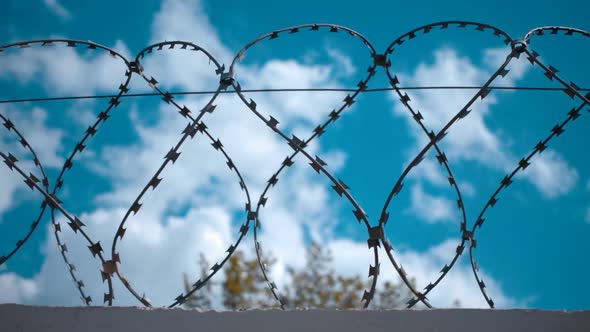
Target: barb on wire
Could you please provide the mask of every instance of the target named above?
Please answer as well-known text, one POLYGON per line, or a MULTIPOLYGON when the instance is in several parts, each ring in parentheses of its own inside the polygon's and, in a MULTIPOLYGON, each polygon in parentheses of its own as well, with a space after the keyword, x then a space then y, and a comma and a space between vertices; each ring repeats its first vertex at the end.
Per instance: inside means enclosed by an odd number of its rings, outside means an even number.
POLYGON ((10 135, 15 134, 27 155, 31 155, 38 174, 26 173, 12 151, 0 151, 0 155, 6 167, 29 187, 43 196, 40 213, 20 240, 3 255, 5 248, 1 248, 0 266, 20 251, 39 225, 46 210, 50 209, 54 235, 59 252, 84 303, 89 306, 93 299, 84 291, 85 283, 77 276, 75 263, 69 258, 67 246, 61 235, 62 230, 56 214, 62 214, 75 235, 83 237, 93 257, 101 262, 100 275, 107 288, 102 301, 110 306, 115 302, 113 280, 119 280, 130 294, 145 306, 152 306, 151 301, 132 286, 131 282, 122 271, 121 254, 117 247, 123 240, 127 223, 133 215, 139 213, 150 188, 155 192, 163 179, 162 172, 180 158, 183 144, 201 134, 219 154, 235 177, 245 196, 245 221, 239 225, 238 236, 225 252, 222 260, 213 264, 209 272, 183 293, 173 298, 169 307, 181 305, 220 271, 247 234, 253 221, 254 247, 262 274, 275 300, 285 309, 278 289, 265 265, 259 233, 263 223, 261 214, 270 196, 270 192, 284 172, 294 164, 299 156, 317 173, 329 180, 335 193, 351 205, 354 219, 365 226, 368 248, 372 255, 372 263, 369 267, 370 286, 364 291, 359 305, 366 309, 375 295, 380 266, 379 250, 382 246, 389 261, 413 296, 407 303, 408 309, 420 303, 430 308, 429 293, 438 286, 456 264, 468 244, 470 260, 475 280, 484 298, 491 308, 495 305, 488 293, 475 258, 476 234, 486 219, 486 212, 497 205, 500 194, 508 188, 518 173, 523 171, 534 162, 534 156, 543 152, 551 141, 564 133, 566 126, 581 116, 582 109, 590 105, 590 90, 565 80, 556 67, 546 65, 540 61, 540 55, 528 46, 535 39, 547 35, 557 35, 590 37, 590 33, 580 29, 550 26, 536 28, 527 33, 523 39, 514 39, 501 29, 487 24, 464 21, 447 21, 420 26, 398 37, 382 53, 378 53, 370 41, 361 34, 347 27, 331 24, 307 24, 276 30, 258 37, 247 44, 235 55, 228 69, 206 50, 196 44, 186 41, 167 41, 150 45, 138 53, 132 62, 112 49, 93 42, 69 39, 50 39, 21 41, 0 47, 0 54, 25 49, 51 46, 77 48, 83 47, 98 52, 105 52, 124 64, 123 82, 119 85, 117 94, 109 95, 11 99, 0 100, 0 104, 26 102, 109 98, 108 103, 74 146, 55 180, 50 182, 41 161, 25 136, 7 116, 0 114, 4 128, 10 135), (188 123, 175 144, 165 156, 163 161, 131 204, 118 226, 113 238, 110 259, 106 259, 100 241, 93 241, 82 220, 68 212, 58 195, 65 182, 65 175, 112 114, 124 98, 158 96, 178 112, 188 123), (512 172, 505 176, 489 198, 473 224, 469 227, 465 203, 448 159, 440 144, 456 123, 470 115, 472 106, 487 97, 492 90, 524 90, 561 91, 581 103, 567 113, 564 120, 553 127, 548 135, 538 143, 528 155, 520 160, 512 172), (324 134, 357 100, 362 93, 392 90, 428 139, 428 143, 412 159, 394 183, 386 198, 378 221, 372 223, 362 206, 356 201, 348 184, 331 174, 324 159, 307 151, 309 144, 324 134), (436 153, 436 159, 447 175, 449 184, 455 195, 461 218, 459 225, 459 242, 449 262, 443 266, 437 278, 428 283, 421 292, 410 281, 411 271, 406 271, 394 254, 394 245, 385 237, 385 227, 394 223, 389 220, 393 201, 402 191, 404 181, 432 148, 436 153), (362 42, 369 50, 367 71, 354 89, 315 88, 313 89, 244 89, 235 77, 236 65, 250 49, 272 40, 303 32, 348 34, 353 40, 362 42), (441 33, 456 28, 479 31, 496 37, 511 48, 504 61, 482 86, 403 86, 391 61, 406 44, 427 34, 441 33), (206 117, 215 117, 217 96, 225 93, 235 93, 254 117, 271 130, 293 150, 271 175, 254 206, 244 177, 220 140, 214 136, 202 120, 206 117), (266 118, 254 99, 247 97, 249 93, 298 91, 347 92, 346 96, 313 131, 309 137, 302 139, 281 129, 279 119, 271 114, 266 118), (214 90, 177 92, 166 91, 161 83, 144 69, 141 61, 149 54, 165 50, 176 50, 201 55, 214 64, 214 71, 220 82, 214 90), (474 89, 472 96, 437 133, 427 125, 428 119, 413 105, 410 95, 405 91, 426 89, 474 89), (560 87, 521 87, 494 85, 493 83, 510 74, 508 67, 512 59, 525 56, 535 68, 540 68, 549 81, 556 82, 560 87), (209 99, 198 112, 178 103, 176 97, 191 94, 209 94, 209 99), (154 92, 128 94, 132 75, 139 75, 154 92), (384 70, 391 87, 369 88, 369 83, 379 70, 384 70))

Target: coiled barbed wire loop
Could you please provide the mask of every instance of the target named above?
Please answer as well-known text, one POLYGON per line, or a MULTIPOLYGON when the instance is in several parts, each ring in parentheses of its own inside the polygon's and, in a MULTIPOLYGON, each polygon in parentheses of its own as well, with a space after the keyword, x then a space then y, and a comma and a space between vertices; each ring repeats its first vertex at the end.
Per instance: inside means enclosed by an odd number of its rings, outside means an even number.
MULTIPOLYGON (((356 219, 364 224, 370 234, 371 228, 367 215, 349 191, 349 187, 341 180, 337 179, 325 168, 326 162, 316 155, 315 158, 305 150, 309 143, 325 133, 328 127, 338 119, 343 111, 351 106, 362 91, 366 88, 369 81, 375 74, 376 65, 374 61, 368 68, 366 77, 358 83, 356 91, 347 95, 339 108, 332 111, 326 121, 316 127, 309 138, 302 140, 294 135, 290 137, 278 127, 279 121, 271 115, 268 120, 258 111, 256 102, 252 99, 248 99, 241 91, 242 87, 237 81, 232 80, 232 85, 240 98, 256 116, 278 135, 287 142, 294 152, 285 159, 275 173, 272 174, 258 200, 254 214, 256 221, 254 231, 255 248, 260 267, 273 296, 284 310, 285 306, 279 295, 279 291, 274 281, 270 277, 264 262, 261 242, 258 236, 258 232, 262 224, 260 217, 260 211, 265 205, 269 197, 269 191, 277 182, 281 173, 295 163, 294 159, 300 152, 307 159, 312 169, 328 178, 333 184, 333 189, 340 197, 344 196, 354 208, 353 212, 356 219)), ((235 65, 245 54, 251 48, 260 43, 269 41, 280 37, 284 38, 295 33, 311 32, 346 33, 365 44, 369 50, 371 57, 375 58, 376 52, 371 43, 363 36, 357 32, 346 27, 330 24, 307 24, 280 29, 261 36, 249 43, 239 51, 234 59, 230 68, 230 75, 234 74, 235 65)), ((369 249, 373 251, 373 265, 369 267, 370 288, 363 293, 362 299, 365 309, 369 304, 375 291, 379 269, 378 242, 369 240, 369 249)))
POLYGON ((398 77, 392 73, 390 57, 399 49, 423 36, 447 31, 451 29, 471 29, 484 33, 493 33, 493 36, 500 38, 504 45, 511 43, 512 39, 507 33, 496 27, 481 23, 464 21, 445 21, 422 26, 406 33, 395 39, 387 48, 382 57, 382 63, 391 84, 395 90, 402 104, 410 113, 412 117, 429 139, 430 143, 420 151, 403 171, 401 175, 395 183, 384 204, 379 222, 379 227, 384 227, 387 223, 390 215, 389 208, 393 198, 400 193, 403 187, 403 182, 409 174, 424 158, 426 153, 434 146, 437 160, 446 171, 449 184, 455 191, 457 198, 457 203, 462 218, 460 224, 461 239, 450 262, 442 267, 440 274, 436 280, 428 283, 423 292, 418 291, 411 283, 406 270, 396 260, 393 253, 393 246, 385 237, 385 232, 381 230, 383 246, 390 261, 404 283, 415 296, 407 302, 407 307, 410 308, 420 301, 427 307, 433 307, 425 296, 441 282, 457 261, 464 250, 466 241, 467 221, 464 202, 455 177, 450 168, 446 155, 437 144, 457 121, 466 117, 470 112, 470 108, 479 97, 484 98, 489 92, 488 86, 499 76, 504 77, 509 71, 505 69, 509 62, 505 62, 479 90, 464 107, 460 110, 444 125, 442 130, 437 134, 427 128, 423 114, 415 110, 407 93, 403 92, 398 88, 401 83, 398 77))

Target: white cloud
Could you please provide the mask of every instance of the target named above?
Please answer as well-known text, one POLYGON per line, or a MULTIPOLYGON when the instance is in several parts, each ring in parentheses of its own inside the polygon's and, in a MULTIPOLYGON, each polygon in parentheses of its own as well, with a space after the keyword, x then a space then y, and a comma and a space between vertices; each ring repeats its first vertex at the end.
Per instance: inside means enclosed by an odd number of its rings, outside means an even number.
POLYGON ((58 0, 43 0, 44 3, 47 8, 62 19, 67 21, 71 19, 72 17, 70 12, 63 5, 58 2, 58 0))
MULTIPOLYGON (((172 216, 164 218, 146 213, 140 214, 141 219, 128 224, 128 228, 124 238, 118 247, 122 263, 119 268, 137 291, 144 293, 157 304, 171 303, 173 298, 182 292, 182 271, 192 276, 197 276, 196 258, 199 252, 203 253, 213 262, 219 259, 218 255, 226 249, 234 232, 230 228, 230 217, 224 209, 216 206, 210 206, 205 208, 193 208, 180 218, 172 216)), ((77 293, 56 249, 49 233, 44 251, 46 258, 41 270, 34 278, 40 289, 34 300, 35 303, 49 304, 80 305, 77 293)), ((106 291, 106 283, 102 283, 100 279, 98 261, 93 259, 83 242, 68 229, 64 227, 62 233, 79 276, 85 283, 85 290, 93 299, 93 304, 98 305, 102 304, 102 293, 106 291)), ((126 209, 99 209, 79 217, 87 224, 86 228, 95 240, 100 240, 106 256, 110 257, 110 244, 115 231, 126 209)), ((138 303, 123 287, 118 280, 114 280, 117 305, 137 305, 138 303)))
POLYGON ((97 119, 97 116, 94 111, 92 106, 93 102, 83 101, 79 101, 74 103, 66 112, 67 116, 76 124, 79 125, 80 128, 85 130, 88 126, 92 125, 97 119))
MULTIPOLYGON (((82 52, 62 44, 52 46, 8 49, 0 59, 0 79, 14 79, 21 84, 27 84, 33 82, 41 81, 45 89, 53 95, 68 95, 93 94, 99 91, 116 92, 120 83, 124 82, 126 66, 122 61, 101 50, 86 50, 82 52)), ((117 41, 113 48, 128 58, 129 52, 123 42, 117 41)))
MULTIPOLYGON (((485 117, 489 112, 489 106, 495 102, 495 96, 488 96, 483 100, 476 103, 468 117, 458 122, 445 138, 443 142, 444 150, 451 160, 474 160, 499 167, 505 161, 506 157, 502 151, 501 141, 485 124, 485 117)), ((480 85, 489 77, 489 73, 474 66, 468 58, 459 56, 456 51, 447 48, 434 51, 434 63, 420 63, 412 75, 399 75, 400 81, 408 85, 428 86, 432 85, 453 86, 451 85, 469 86, 480 85)), ((421 111, 425 118, 426 126, 436 132, 454 116, 472 96, 474 92, 469 90, 446 90, 420 91, 411 94, 413 108, 421 111)), ((419 148, 425 145, 428 141, 424 134, 415 124, 402 104, 396 103, 394 108, 395 114, 406 118, 411 126, 419 148)))
MULTIPOLYGON (((327 48, 328 55, 335 60, 335 65, 304 64, 293 60, 269 60, 260 67, 237 64, 235 75, 243 88, 257 89, 294 87, 301 88, 325 87, 330 88, 344 87, 336 80, 336 73, 342 72, 349 75, 356 71, 349 58, 334 48, 327 48), (295 82, 296 86, 285 82, 295 82)), ((163 1, 162 6, 163 10, 156 14, 152 28, 152 43, 164 40, 183 40, 190 41, 202 47, 214 56, 228 70, 235 53, 224 45, 218 36, 216 28, 212 26, 199 0, 183 0, 181 1, 163 1), (195 40, 195 31, 200 31, 199 38, 195 40)), ((144 60, 144 69, 167 84, 167 88, 180 87, 189 90, 213 90, 218 86, 219 77, 214 75, 215 68, 202 53, 176 51, 178 52, 167 52, 162 56, 156 53, 144 60)), ((249 96, 256 100, 259 110, 266 114, 270 112, 281 122, 281 126, 286 124, 310 126, 315 127, 343 98, 344 94, 331 94, 308 92, 276 93, 259 98, 259 95, 249 96)))
MULTIPOLYGON (((199 0, 187 0, 173 1, 167 0, 162 2, 160 11, 155 14, 152 26, 150 42, 155 43, 167 40, 167 41, 180 40, 192 42, 206 50, 228 69, 234 54, 222 43, 214 26, 212 26, 199 0)), ((158 51, 142 61, 145 70, 162 82, 165 82, 170 89, 180 87, 187 89, 189 91, 214 90, 218 87, 219 77, 215 75, 215 66, 200 52, 196 53, 177 50, 160 55, 158 51)))
POLYGON ((25 303, 36 295, 38 291, 38 285, 32 280, 23 278, 16 274, 11 272, 6 273, 0 273, 0 288, 3 292, 0 292, 0 302, 5 303, 25 303))
MULTIPOLYGON (((503 78, 503 82, 507 85, 513 85, 517 81, 523 78, 527 72, 528 68, 530 68, 530 64, 526 61, 514 59, 513 58, 509 67, 509 74, 503 78)), ((508 53, 506 48, 493 48, 484 50, 484 62, 490 68, 499 68, 503 63, 506 59, 508 53)))
MULTIPOLYGON (((0 107, 0 112, 12 122, 34 150, 46 171, 50 168, 60 167, 64 160, 62 156, 64 134, 62 130, 51 128, 47 125, 48 116, 47 111, 38 107, 27 109, 27 107, 6 107, 0 107)), ((0 169, 0 183, 2 183, 2 195, 0 195, 0 220, 3 213, 15 206, 19 194, 30 195, 21 197, 35 197, 24 183, 21 177, 14 171, 10 171, 3 163, 0 169)), ((11 153, 19 159, 18 165, 26 172, 31 172, 42 180, 42 175, 33 163, 33 157, 28 150, 24 149, 20 143, 18 137, 13 131, 9 132, 3 126, 0 132, 0 151, 6 154, 11 153)))
MULTIPOLYGON (((491 169, 502 172, 511 172, 517 165, 517 158, 503 141, 506 138, 491 130, 485 120, 491 113, 491 107, 497 103, 496 95, 488 95, 484 100, 478 99, 467 117, 458 121, 450 130, 440 145, 450 161, 451 167, 463 161, 473 161, 491 169)), ((472 63, 469 58, 461 56, 454 49, 445 48, 434 51, 434 61, 430 63, 420 63, 412 74, 397 74, 403 85, 428 86, 436 85, 449 86, 475 86, 482 85, 505 59, 509 51, 505 49, 489 49, 484 51, 484 63, 490 68, 479 68, 472 63)), ((535 159, 532 164, 524 173, 523 177, 533 184, 545 198, 555 198, 570 192, 578 180, 577 172, 561 155, 553 151, 547 151, 535 159)), ((470 90, 445 90, 423 91, 410 92, 411 104, 414 110, 419 110, 424 115, 426 127, 437 132, 470 100, 475 91, 470 90)), ((420 165, 410 176, 415 179, 427 181, 438 186, 447 186, 446 174, 433 158, 422 161, 420 165)), ((408 155, 413 157, 428 141, 427 137, 416 124, 405 107, 396 99, 393 113, 406 119, 416 143, 408 155)), ((513 59, 508 68, 511 72, 501 81, 511 86, 526 74, 528 66, 525 59, 513 59)))
MULTIPOLYGON (((1 107, 0 111, 13 122, 15 126, 27 140, 38 156, 44 167, 61 167, 65 159, 61 155, 64 148, 62 144, 65 134, 63 130, 56 128, 52 128, 48 123, 49 115, 46 109, 38 107, 1 107)), ((17 135, 13 133, 9 134, 4 130, 0 137, 3 148, 9 150, 23 150, 19 143, 17 146, 18 139, 17 135), (9 145, 11 141, 13 145, 9 145)), ((32 160, 32 156, 27 154, 27 157, 32 160)))
MULTIPOLYGON (((437 287, 429 293, 428 297, 432 305, 436 307, 453 307, 455 300, 460 300, 461 307, 468 308, 476 307, 483 308, 488 307, 478 287, 470 266, 466 263, 468 259, 467 255, 464 255, 437 287)), ((406 249, 396 250, 394 254, 397 260, 404 268, 411 278, 415 278, 417 290, 422 290, 429 282, 433 281, 439 276, 441 268, 448 263, 453 254, 458 243, 453 239, 449 239, 424 251, 418 251, 406 249)), ((330 243, 329 248, 333 253, 334 265, 338 271, 350 276, 361 273, 365 274, 371 261, 369 252, 365 243, 360 243, 347 240, 338 240, 330 243)), ((522 306, 517 300, 504 294, 499 283, 490 276, 484 270, 481 274, 485 282, 487 290, 498 308, 522 306)), ((384 252, 380 252, 382 259, 380 267, 379 286, 386 281, 398 282, 399 277, 384 252)))
MULTIPOLYGON (((63 158, 60 154, 63 150, 64 131, 58 129, 50 128, 47 123, 48 117, 47 111, 38 107, 23 107, 1 106, 0 112, 12 122, 34 150, 47 172, 49 168, 60 167, 63 163, 63 158)), ((37 194, 32 192, 24 183, 19 174, 2 164, 0 168, 0 182, 2 186, 2 192, 0 196, 0 225, 7 221, 3 219, 4 213, 26 200, 40 198, 37 194)), ((27 303, 36 297, 40 291, 38 283, 33 279, 24 278, 12 272, 5 272, 5 264, 0 269, 0 302, 9 303, 27 303)), ((6 154, 11 153, 19 159, 18 164, 24 172, 35 174, 38 178, 43 179, 39 169, 34 166, 33 157, 28 150, 24 149, 18 141, 18 136, 12 131, 8 133, 3 126, 0 132, 0 151, 6 154)), ((25 234, 19 234, 15 234, 20 238, 25 234)), ((9 249, 4 246, 3 250, 9 249)))
POLYGON ((337 49, 333 48, 328 48, 327 51, 329 56, 338 64, 340 70, 336 72, 343 76, 350 76, 356 73, 356 67, 353 65, 352 60, 337 49))
POLYGON ((553 150, 549 149, 540 154, 536 155, 531 161, 531 165, 524 171, 523 176, 531 181, 534 186, 548 198, 553 198, 558 197, 571 191, 578 181, 579 177, 578 172, 567 163, 562 156, 553 150))
MULTIPOLYGON (((155 16, 153 21, 151 39, 152 42, 179 40, 191 41, 203 47, 223 62, 228 63, 232 58, 233 52, 230 52, 220 40, 218 36, 217 29, 211 24, 200 0, 182 0, 178 1, 162 0, 161 9, 155 16)), ((177 69, 183 66, 175 66, 177 69)))
POLYGON ((0 194, 0 223, 2 223, 2 214, 13 207, 15 194, 17 190, 21 184, 21 180, 12 172, 4 166, 0 170, 0 182, 2 183, 2 187, 3 191, 1 196, 0 194))
POLYGON ((466 182, 459 182, 459 184, 458 185, 461 191, 461 192, 464 196, 471 197, 475 196, 476 192, 476 190, 472 183, 466 182))
POLYGON ((408 211, 414 215, 424 220, 429 223, 446 222, 452 221, 458 217, 455 211, 455 204, 450 200, 443 197, 439 197, 428 194, 423 189, 421 184, 414 184, 411 189, 411 198, 412 204, 408 211))
MULTIPOLYGON (((305 65, 293 60, 270 60, 260 68, 241 68, 242 88, 265 89, 273 89, 289 87, 304 88, 324 87, 329 88, 339 88, 343 87, 334 78, 334 67, 330 65, 305 65), (284 82, 295 82, 288 85, 284 82)), ((281 122, 281 126, 290 125, 301 125, 312 129, 327 118, 327 114, 342 103, 344 94, 339 93, 329 94, 314 92, 298 92, 296 93, 272 93, 258 103, 258 96, 256 96, 257 103, 263 113, 271 114, 281 122)), ((305 133, 295 132, 296 135, 309 136, 311 130, 307 130, 305 133)))
MULTIPOLYGON (((448 275, 429 295, 429 297, 433 303, 442 303, 446 306, 452 306, 452 302, 456 299, 460 301, 462 307, 488 307, 480 291, 470 266, 466 263, 468 260, 468 254, 464 254, 458 265, 454 267, 448 275)), ((444 264, 448 263, 450 258, 454 255, 458 240, 450 239, 421 253, 413 252, 400 252, 400 262, 405 262, 404 267, 406 271, 415 277, 422 289, 426 283, 433 280, 440 274, 440 270, 444 264)), ((487 291, 494 301, 497 307, 501 308, 518 306, 522 306, 517 300, 510 297, 503 292, 498 282, 485 272, 485 265, 481 271, 481 276, 485 282, 487 291)))
MULTIPOLYGON (((120 60, 116 60, 106 52, 89 50, 82 51, 67 47, 62 44, 53 46, 9 49, 5 51, 0 59, 0 79, 5 80, 16 81, 22 85, 40 82, 52 96, 61 95, 93 94, 100 91, 107 92, 115 91, 124 78, 126 68, 120 60)), ((34 149, 45 168, 61 167, 65 158, 60 154, 64 151, 63 142, 66 133, 60 129, 51 128, 48 124, 49 114, 45 109, 39 107, 5 106, 0 109, 3 114, 8 116, 21 132, 34 149)), ((20 178, 2 167, 0 174, 4 191, 0 198, 0 215, 14 205, 14 196, 24 189, 30 190, 23 185, 20 178)), ((15 139, 16 135, 9 136, 4 130, 0 135, 0 148, 16 155, 21 160, 27 160, 32 165, 32 157, 22 149, 15 139)), ((90 112, 86 110, 89 106, 85 106, 84 111, 73 116, 76 121, 89 120, 90 112)), ((114 48, 128 57, 129 52, 122 41, 116 41, 114 48)), ((46 1, 49 7, 61 8, 57 1, 46 1)), ((30 165, 25 169, 41 177, 37 169, 30 165)), ((73 108, 84 103, 77 103, 69 112, 74 112, 73 108)), ((85 127, 91 123, 86 122, 85 127)), ((26 163, 21 161, 21 166, 26 163)))
POLYGON ((407 177, 418 180, 424 180, 429 182, 438 186, 448 185, 447 175, 444 170, 436 160, 430 158, 426 158, 421 161, 418 167, 414 168, 412 172, 407 177))
MULTIPOLYGON (((130 224, 120 247, 122 264, 119 268, 137 290, 149 294, 150 298, 158 303, 170 303, 172 299, 182 292, 182 271, 192 276, 197 275, 196 259, 200 251, 213 262, 217 259, 216 255, 223 253, 229 243, 228 237, 235 231, 230 228, 230 217, 224 209, 216 206, 205 207, 191 209, 182 218, 171 216, 162 221, 157 216, 144 214, 141 220, 130 224), (169 271, 180 272, 176 276, 169 271)), ((74 287, 62 260, 54 244, 52 232, 48 231, 44 248, 45 260, 40 272, 32 278, 27 279, 9 273, 0 275, 0 287, 7 286, 0 293, 0 302, 20 302, 50 305, 80 305, 79 295, 74 287), (22 293, 17 299, 12 291, 22 293)), ((63 240, 68 246, 69 257, 76 267, 76 272, 85 283, 84 291, 93 298, 93 305, 102 304, 102 293, 107 291, 106 284, 100 280, 98 260, 93 259, 83 241, 68 228, 64 227, 61 232, 63 240)), ((105 252, 105 256, 110 257, 110 244, 115 231, 126 209, 98 209, 89 214, 83 214, 79 217, 87 224, 86 230, 96 241, 100 241, 105 252)), ((115 280, 115 294, 118 305, 137 305, 138 303, 123 287, 119 281, 115 280)), ((65 225, 64 218, 60 218, 61 225, 65 225)))

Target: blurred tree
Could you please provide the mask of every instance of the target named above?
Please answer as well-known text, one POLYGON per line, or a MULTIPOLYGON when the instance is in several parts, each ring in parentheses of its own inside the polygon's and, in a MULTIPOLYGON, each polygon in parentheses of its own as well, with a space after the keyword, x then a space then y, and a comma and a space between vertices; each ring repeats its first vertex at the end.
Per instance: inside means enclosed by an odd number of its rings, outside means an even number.
POLYGON ((256 292, 256 288, 254 284, 254 275, 250 273, 249 262, 245 262, 243 252, 237 251, 230 257, 224 270, 225 274, 225 278, 222 283, 223 289, 223 304, 226 309, 232 310, 243 309, 251 307, 252 305, 246 295, 256 292))
MULTIPOLYGON (((201 288, 194 293, 187 297, 186 301, 183 305, 188 308, 197 308, 203 310, 207 310, 211 308, 211 303, 212 289, 214 284, 212 279, 207 282, 201 288)), ((200 280, 204 280, 208 274, 208 270, 210 266, 204 254, 200 252, 199 257, 199 263, 198 261, 199 268, 200 280)), ((188 293, 192 287, 189 281, 188 275, 184 272, 183 277, 185 293, 188 293)))
MULTIPOLYGON (((274 308, 279 306, 271 296, 270 290, 260 268, 259 263, 256 257, 249 259, 245 258, 244 252, 236 251, 230 258, 224 271, 225 278, 222 283, 223 289, 223 303, 226 309, 233 310, 241 310, 255 308, 274 308)), ((275 261, 271 259, 262 259, 268 270, 275 261)))
POLYGON ((306 263, 303 269, 298 270, 291 268, 287 269, 291 278, 291 286, 287 288, 287 296, 290 307, 297 308, 339 308, 344 309, 357 307, 364 287, 363 283, 359 277, 345 277, 337 275, 331 267, 332 259, 333 259, 329 250, 325 250, 317 243, 313 242, 306 252, 306 263))
MULTIPOLYGON (((347 277, 337 274, 331 266, 333 259, 330 251, 313 242, 306 251, 306 263, 302 269, 287 268, 290 280, 282 299, 287 308, 295 308, 308 309, 314 308, 329 309, 345 309, 358 308, 361 301, 361 297, 366 286, 360 276, 347 277)), ((255 256, 248 259, 242 251, 236 251, 229 259, 223 270, 224 278, 221 283, 222 289, 223 307, 228 310, 241 310, 255 308, 279 308, 270 291, 268 285, 263 276, 258 261, 255 256)), ((369 308, 383 310, 405 308, 406 302, 412 297, 412 293, 401 282, 397 283, 387 281, 379 285, 369 308)), ((198 291, 187 299, 185 306, 190 308, 211 309, 211 301, 212 279, 198 291)), ((207 275, 209 264, 202 253, 200 259, 201 278, 207 275)), ((268 272, 274 263, 274 259, 265 259, 264 263, 268 272)), ((190 288, 185 274, 185 290, 190 288)), ((453 303, 456 307, 461 306, 457 300, 453 303)))
MULTIPOLYGON (((361 301, 361 297, 366 286, 360 276, 346 277, 339 275, 330 267, 333 259, 330 251, 323 248, 318 243, 312 243, 306 254, 306 264, 302 270, 288 269, 292 280, 291 288, 287 290, 293 307, 298 308, 316 308, 347 309, 358 308, 361 301)), ((410 299, 411 293, 407 291, 403 291, 404 287, 400 284, 396 284, 386 281, 377 291, 370 307, 374 309, 393 309, 405 307, 404 300, 410 299)))
POLYGON ((374 301, 372 303, 371 308, 381 310, 394 309, 398 309, 405 308, 405 301, 411 298, 411 293, 402 283, 396 284, 390 281, 385 281, 379 288, 378 286, 374 301))

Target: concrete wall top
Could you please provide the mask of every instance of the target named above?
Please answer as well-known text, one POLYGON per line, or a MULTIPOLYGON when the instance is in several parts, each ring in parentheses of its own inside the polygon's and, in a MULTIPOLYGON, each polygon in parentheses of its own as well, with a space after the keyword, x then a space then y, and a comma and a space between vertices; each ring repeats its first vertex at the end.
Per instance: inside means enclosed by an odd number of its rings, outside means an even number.
POLYGON ((81 331, 93 332, 118 331, 160 332, 165 331, 213 331, 217 332, 236 331, 281 332, 336 331, 340 332, 407 331, 417 332, 426 331, 478 332, 515 331, 590 331, 590 311, 567 312, 563 311, 463 309, 405 310, 381 311, 325 311, 319 310, 297 311, 264 311, 258 310, 235 312, 200 312, 195 310, 125 307, 40 307, 9 304, 2 304, 0 308, 0 331, 54 331, 58 332, 81 331))

